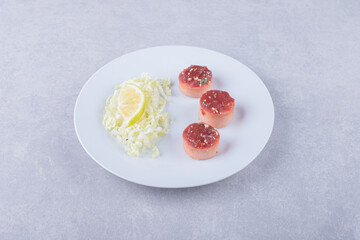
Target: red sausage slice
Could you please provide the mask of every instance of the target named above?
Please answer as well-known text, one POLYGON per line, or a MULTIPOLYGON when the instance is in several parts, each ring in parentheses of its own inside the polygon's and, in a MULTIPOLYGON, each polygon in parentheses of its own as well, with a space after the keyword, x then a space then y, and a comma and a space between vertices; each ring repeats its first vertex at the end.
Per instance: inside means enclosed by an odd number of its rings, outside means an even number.
POLYGON ((191 157, 195 159, 202 160, 208 159, 216 155, 218 151, 219 147, 220 136, 217 130, 211 126, 207 124, 203 123, 193 123, 188 126, 183 132, 183 147, 185 152, 191 157))
POLYGON ((216 90, 210 90, 203 94, 200 99, 200 103, 199 120, 208 124, 216 128, 221 128, 226 126, 232 121, 234 112, 235 100, 230 96, 228 92, 224 91, 216 90))
POLYGON ((193 97, 201 97, 203 93, 204 93, 212 88, 212 72, 205 66, 191 65, 191 66, 183 70, 179 75, 179 87, 182 93, 188 96, 193 97))

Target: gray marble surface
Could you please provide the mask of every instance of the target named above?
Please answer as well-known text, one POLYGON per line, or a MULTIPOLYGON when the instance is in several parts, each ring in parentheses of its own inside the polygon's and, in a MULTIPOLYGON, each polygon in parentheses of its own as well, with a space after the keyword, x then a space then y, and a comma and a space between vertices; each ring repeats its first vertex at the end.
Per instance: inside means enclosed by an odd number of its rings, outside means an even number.
POLYGON ((360 239, 360 79, 360 1, 234 1, 159 1, 10 1, 0 1, 0 239, 209 239, 360 239), (170 190, 145 187, 125 181, 105 171, 87 155, 76 138, 73 125, 73 110, 76 98, 82 86, 97 69, 118 56, 141 48, 172 44, 191 45, 212 49, 234 57, 250 67, 261 77, 271 92, 276 110, 276 119, 273 134, 267 146, 256 160, 239 173, 223 181, 210 185, 188 189, 170 190))

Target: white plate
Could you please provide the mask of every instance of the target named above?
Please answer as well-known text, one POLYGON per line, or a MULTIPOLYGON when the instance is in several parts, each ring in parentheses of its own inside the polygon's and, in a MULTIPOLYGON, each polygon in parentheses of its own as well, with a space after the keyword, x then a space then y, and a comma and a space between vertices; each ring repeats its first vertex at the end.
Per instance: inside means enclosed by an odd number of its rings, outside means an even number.
POLYGON ((181 46, 160 46, 136 51, 122 56, 110 62, 96 72, 86 83, 79 94, 74 111, 74 118, 76 133, 82 145, 86 151, 97 163, 110 172, 129 181, 148 186, 170 188, 178 188, 198 186, 216 182, 232 175, 244 168, 261 152, 270 137, 274 121, 274 106, 269 92, 259 77, 247 67, 233 58, 214 51, 195 47, 181 46), (172 82, 172 99, 167 109, 174 121, 170 128, 170 133, 161 139, 158 146, 161 153, 160 157, 153 159, 149 156, 136 158, 127 155, 117 141, 107 133, 102 125, 102 117, 106 100, 113 92, 113 87, 124 81, 139 75, 143 72, 147 72, 153 77, 170 77, 172 82), (218 154, 212 159, 203 161, 195 160, 186 155, 182 147, 182 132, 188 124, 198 122, 199 99, 185 96, 179 91, 178 78, 180 71, 192 64, 199 65, 206 65, 213 73, 213 89, 227 90, 235 100, 234 122, 219 130, 220 136, 220 148, 218 154), (241 113, 243 109, 244 115, 242 119, 241 113))

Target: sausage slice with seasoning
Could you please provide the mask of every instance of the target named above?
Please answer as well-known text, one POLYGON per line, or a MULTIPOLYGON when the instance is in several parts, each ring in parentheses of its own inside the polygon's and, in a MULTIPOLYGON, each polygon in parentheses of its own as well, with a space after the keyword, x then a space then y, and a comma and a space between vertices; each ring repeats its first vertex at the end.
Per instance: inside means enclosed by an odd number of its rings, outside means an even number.
POLYGON ((216 90, 210 90, 203 94, 200 99, 200 103, 199 120, 206 123, 211 125, 216 128, 221 128, 226 126, 232 121, 234 112, 235 100, 230 96, 228 92, 224 91, 216 90))
POLYGON ((217 154, 219 147, 220 136, 218 131, 213 127, 207 124, 203 123, 194 123, 187 126, 183 132, 183 147, 185 152, 191 157, 195 159, 202 160, 211 158, 217 154))
POLYGON ((201 97, 203 93, 207 91, 212 89, 212 73, 206 66, 192 65, 191 66, 183 70, 179 75, 179 87, 182 93, 188 96, 193 97, 201 97))

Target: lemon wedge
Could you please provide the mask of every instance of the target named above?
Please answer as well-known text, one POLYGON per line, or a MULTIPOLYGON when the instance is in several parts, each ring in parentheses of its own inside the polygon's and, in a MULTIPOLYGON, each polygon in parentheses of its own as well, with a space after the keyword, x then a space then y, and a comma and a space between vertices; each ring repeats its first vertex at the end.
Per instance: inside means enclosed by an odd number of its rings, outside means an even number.
POLYGON ((119 102, 118 109, 124 119, 123 126, 128 127, 132 125, 138 121, 141 117, 144 112, 145 106, 145 98, 144 94, 140 88, 132 84, 128 84, 122 88, 120 93, 119 96, 119 102))

